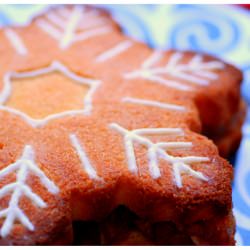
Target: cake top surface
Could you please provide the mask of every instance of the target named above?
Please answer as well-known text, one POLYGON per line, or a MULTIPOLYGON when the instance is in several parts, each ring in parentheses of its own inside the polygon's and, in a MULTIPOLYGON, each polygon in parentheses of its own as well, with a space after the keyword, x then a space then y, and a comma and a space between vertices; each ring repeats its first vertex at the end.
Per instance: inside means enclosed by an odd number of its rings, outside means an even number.
POLYGON ((0 122, 0 184, 0 215, 2 219, 1 236, 16 239, 24 234, 31 233, 31 238, 43 233, 46 223, 52 220, 56 224, 64 216, 68 221, 71 215, 84 219, 94 219, 101 206, 104 214, 120 204, 124 204, 143 216, 145 215, 157 220, 156 211, 159 204, 168 204, 180 212, 185 207, 214 204, 231 208, 231 190, 232 168, 226 161, 219 157, 217 148, 211 141, 199 134, 202 126, 195 100, 199 96, 207 92, 220 92, 222 81, 226 89, 236 77, 233 67, 207 55, 171 50, 166 52, 152 50, 145 45, 123 35, 118 26, 105 12, 87 7, 71 6, 56 8, 37 18, 29 26, 22 28, 8 27, 0 31, 0 78, 0 119, 5 122, 0 122), (84 204, 80 214, 72 207, 84 204), (152 211, 144 211, 146 207, 152 207, 152 211))

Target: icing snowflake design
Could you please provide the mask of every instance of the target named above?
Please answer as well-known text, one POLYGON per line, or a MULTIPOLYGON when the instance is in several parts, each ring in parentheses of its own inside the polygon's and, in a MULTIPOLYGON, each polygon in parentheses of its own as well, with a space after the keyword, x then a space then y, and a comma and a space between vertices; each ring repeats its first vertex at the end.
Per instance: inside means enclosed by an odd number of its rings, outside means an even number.
POLYGON ((186 173, 196 178, 206 181, 209 179, 202 174, 202 173, 193 169, 189 164, 197 163, 208 162, 210 158, 204 157, 192 156, 182 157, 178 157, 172 156, 166 152, 170 149, 183 149, 192 147, 192 142, 160 142, 154 143, 144 135, 157 135, 168 134, 178 136, 183 136, 183 130, 179 128, 148 128, 138 129, 130 131, 126 129, 115 123, 109 125, 110 128, 115 130, 121 134, 124 138, 124 145, 127 159, 128 163, 128 168, 131 173, 138 174, 138 169, 136 159, 135 150, 133 144, 136 142, 147 147, 148 151, 147 150, 148 159, 149 173, 153 179, 158 179, 161 175, 159 166, 158 161, 159 158, 163 159, 172 165, 174 173, 174 176, 177 187, 182 188, 182 183, 181 174, 186 173))
POLYGON ((44 125, 49 121, 58 118, 75 115, 90 115, 92 108, 92 97, 94 93, 102 81, 82 77, 74 73, 62 64, 60 62, 54 61, 49 67, 27 72, 23 72, 19 73, 15 72, 10 72, 6 73, 3 80, 4 84, 3 88, 0 94, 0 110, 5 110, 19 116, 32 126, 35 127, 40 127, 44 125), (4 106, 5 103, 8 99, 12 91, 12 87, 11 83, 12 79, 17 79, 37 77, 48 74, 53 72, 59 72, 71 79, 78 84, 84 85, 89 87, 89 89, 83 100, 83 104, 84 108, 81 110, 76 110, 66 111, 59 113, 50 115, 43 119, 34 119, 30 117, 26 114, 20 111, 10 107, 4 106))
POLYGON ((181 59, 183 58, 183 54, 179 52, 173 53, 165 66, 153 66, 160 61, 163 56, 162 51, 156 51, 142 64, 140 69, 125 74, 124 77, 127 79, 131 79, 142 78, 153 82, 159 84, 180 90, 185 91, 192 91, 194 90, 193 86, 189 85, 181 81, 183 80, 193 84, 203 86, 207 86, 211 80, 216 80, 218 76, 213 70, 218 70, 224 68, 224 64, 220 62, 214 61, 204 62, 201 55, 195 55, 187 64, 181 63, 181 59), (179 81, 167 79, 163 76, 170 76, 175 78, 179 81))
POLYGON ((29 174, 30 173, 38 177, 43 185, 49 192, 56 195, 59 191, 58 187, 48 178, 35 162, 35 157, 33 149, 30 145, 26 145, 20 158, 0 171, 0 179, 2 179, 8 175, 16 171, 16 182, 8 184, 0 189, 0 198, 1 198, 11 193, 11 197, 9 202, 8 207, 0 211, 0 218, 5 218, 3 224, 1 228, 0 233, 2 237, 6 237, 10 232, 14 223, 17 219, 20 223, 33 232, 34 226, 32 223, 19 206, 20 198, 24 195, 29 199, 37 206, 41 208, 46 207, 46 204, 40 196, 33 192, 33 191, 26 182, 29 174))
POLYGON ((77 5, 79 6, 75 6, 71 9, 64 7, 59 8, 46 14, 45 18, 39 19, 36 23, 40 28, 54 39, 58 41, 59 48, 63 50, 68 48, 74 43, 78 41, 82 41, 86 40, 90 38, 97 37, 108 33, 112 31, 109 20, 107 18, 99 16, 99 11, 95 10, 88 10, 83 6, 77 5))

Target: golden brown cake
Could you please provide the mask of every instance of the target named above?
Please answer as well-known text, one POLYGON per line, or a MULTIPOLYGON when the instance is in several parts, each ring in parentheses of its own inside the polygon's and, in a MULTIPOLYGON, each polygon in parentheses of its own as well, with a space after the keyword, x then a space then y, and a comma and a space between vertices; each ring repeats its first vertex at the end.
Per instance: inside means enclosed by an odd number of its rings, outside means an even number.
POLYGON ((110 245, 234 245, 235 222, 232 213, 232 166, 220 156, 216 145, 202 133, 214 140, 225 155, 232 151, 240 137, 239 131, 244 115, 244 107, 240 95, 241 72, 231 65, 211 56, 190 52, 170 50, 166 52, 152 49, 124 35, 119 27, 106 12, 86 6, 56 7, 35 19, 26 27, 8 27, 0 30, 0 76, 2 80, 0 88, 0 203, 0 243, 4 245, 63 245, 67 244, 110 245))

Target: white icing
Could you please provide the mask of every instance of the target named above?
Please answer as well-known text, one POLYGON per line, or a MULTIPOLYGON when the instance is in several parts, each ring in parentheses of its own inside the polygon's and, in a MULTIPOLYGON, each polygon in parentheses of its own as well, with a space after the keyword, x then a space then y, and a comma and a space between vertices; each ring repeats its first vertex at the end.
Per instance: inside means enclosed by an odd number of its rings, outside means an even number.
POLYGON ((166 79, 153 73, 152 71, 145 69, 140 70, 142 71, 136 71, 126 74, 125 77, 127 79, 131 79, 142 78, 161 85, 177 89, 178 90, 186 91, 190 91, 194 90, 194 88, 190 86, 185 85, 182 83, 172 80, 166 79))
POLYGON ((162 59, 163 55, 162 51, 160 50, 155 50, 142 64, 142 68, 146 69, 151 67, 155 64, 157 63, 162 59))
POLYGON ((30 117, 24 113, 13 108, 4 106, 0 106, 0 110, 8 112, 20 117, 21 118, 27 123, 33 127, 36 128, 42 127, 52 120, 67 117, 79 115, 86 115, 86 113, 82 110, 77 110, 67 111, 55 114, 50 115, 46 117, 43 119, 34 119, 30 117))
POLYGON ((173 166, 174 174, 177 187, 182 187, 182 184, 181 173, 185 173, 202 180, 204 181, 208 181, 208 178, 206 177, 200 172, 194 170, 188 165, 183 162, 177 162, 173 164, 173 166))
POLYGON ((87 78, 77 75, 71 71, 66 67, 59 62, 54 61, 51 65, 45 68, 40 69, 27 72, 10 72, 6 73, 3 80, 4 85, 2 90, 0 94, 0 110, 4 110, 12 113, 22 118, 32 126, 35 127, 40 127, 44 125, 49 121, 57 118, 61 118, 67 116, 72 116, 80 114, 83 115, 90 115, 92 108, 92 98, 94 93, 100 84, 101 82, 97 80, 87 78), (12 89, 11 86, 11 80, 14 79, 29 78, 36 77, 40 75, 48 74, 57 71, 63 74, 68 77, 74 81, 78 84, 85 85, 89 87, 88 91, 83 99, 83 104, 84 108, 81 110, 72 110, 50 115, 42 119, 34 119, 22 112, 14 109, 10 107, 4 106, 5 102, 7 101, 11 94, 12 89))
POLYGON ((218 74, 212 71, 214 70, 224 69, 224 64, 218 61, 214 61, 204 62, 202 55, 197 55, 193 56, 189 62, 185 64, 181 62, 183 54, 179 52, 173 53, 165 66, 153 66, 161 61, 162 55, 160 51, 156 51, 142 64, 140 69, 125 74, 124 77, 128 79, 142 78, 160 84, 180 90, 187 91, 194 90, 193 86, 187 85, 186 81, 196 85, 205 86, 209 84, 211 80, 217 80, 218 74), (164 75, 173 77, 179 80, 177 81, 169 80, 164 77, 164 75))
POLYGON ((171 164, 173 168, 174 179, 177 187, 181 188, 182 184, 181 173, 187 173, 193 177, 205 181, 209 180, 202 173, 193 169, 189 164, 206 162, 210 159, 206 157, 191 156, 183 157, 178 157, 170 155, 166 150, 171 149, 183 149, 192 147, 192 142, 159 142, 155 143, 151 141, 151 140, 142 135, 157 135, 168 134, 173 135, 180 136, 184 134, 183 130, 179 128, 147 128, 131 130, 131 131, 128 130, 115 123, 111 123, 109 126, 110 128, 115 130, 122 134, 124 138, 124 144, 128 163, 128 167, 129 171, 135 174, 139 173, 136 161, 135 151, 133 143, 137 143, 146 146, 148 149, 148 160, 149 172, 152 178, 156 179, 161 176, 160 167, 159 169, 158 159, 161 158, 165 160, 171 164))
MULTIPOLYGON (((97 26, 104 25, 105 23, 105 25, 109 24, 109 23, 106 18, 98 17, 98 18, 87 20, 86 22, 79 24, 79 29, 81 30, 93 28, 97 26)), ((85 17, 86 19, 86 14, 85 17)))
POLYGON ((59 42, 59 48, 63 50, 68 48, 75 42, 79 41, 83 41, 93 37, 100 36, 108 33, 112 31, 112 29, 106 19, 100 16, 98 16, 98 12, 94 11, 88 10, 82 6, 78 5, 73 8, 69 10, 65 8, 61 8, 57 11, 51 12, 48 13, 45 19, 39 19, 35 22, 42 30, 48 34, 53 38, 59 42))
POLYGON ((144 135, 145 134, 149 135, 153 135, 170 134, 183 135, 183 130, 179 128, 143 128, 141 129, 136 129, 133 131, 137 133, 136 134, 144 135))
POLYGON ((106 34, 111 32, 113 30, 109 27, 101 27, 99 28, 100 27, 86 31, 83 33, 79 34, 76 36, 75 37, 74 41, 83 41, 88 39, 94 37, 106 34))
POLYGON ((74 6, 72 13, 67 23, 66 24, 65 29, 63 35, 60 40, 60 48, 63 49, 67 48, 71 42, 73 36, 77 27, 79 20, 80 22, 81 14, 82 10, 81 10, 80 6, 74 6))
POLYGON ((70 14, 70 10, 69 9, 64 7, 63 5, 62 7, 58 8, 55 9, 55 12, 60 16, 66 19, 70 14))
POLYGON ((127 40, 119 43, 112 48, 104 52, 98 56, 97 55, 96 62, 103 62, 108 60, 114 57, 119 55, 129 49, 133 44, 133 42, 128 40, 127 40))
POLYGON ((64 22, 64 18, 63 18, 59 15, 54 12, 49 12, 46 16, 46 17, 49 21, 53 23, 57 26, 63 29, 65 28, 63 24, 64 22))
POLYGON ((186 109, 186 107, 179 105, 177 105, 166 103, 155 101, 143 99, 129 97, 125 97, 121 100, 124 102, 135 104, 143 105, 148 106, 158 107, 158 108, 170 110, 177 111, 185 111, 186 109))
POLYGON ((9 28, 8 28, 4 30, 4 33, 7 38, 12 46, 16 51, 19 54, 24 56, 25 55, 29 52, 28 51, 22 40, 18 34, 16 32, 9 28))
POLYGON ((110 20, 105 17, 101 16, 100 17, 100 12, 96 9, 90 9, 92 10, 85 11, 84 16, 84 22, 79 23, 79 27, 78 25, 79 30, 93 28, 97 26, 108 24, 110 24, 110 20))
POLYGON ((57 40, 60 40, 61 34, 60 30, 55 26, 51 25, 46 21, 44 20, 40 20, 39 18, 36 23, 41 29, 47 33, 53 38, 57 40))
POLYGON ((26 182, 28 177, 29 173, 36 175, 49 192, 56 195, 59 191, 58 187, 48 178, 35 162, 35 157, 33 149, 30 145, 26 145, 20 158, 0 171, 0 178, 2 179, 6 176, 16 171, 16 181, 12 183, 6 185, 0 189, 0 199, 12 193, 9 200, 8 207, 0 211, 0 217, 5 218, 1 228, 0 233, 1 237, 6 237, 11 231, 14 224, 16 220, 20 221, 25 227, 32 231, 34 230, 34 226, 27 216, 22 210, 19 206, 20 199, 23 195, 30 199, 36 206, 42 208, 46 207, 45 201, 30 188, 26 182))
MULTIPOLYGON (((91 9, 87 10, 84 5, 83 7, 85 10, 84 17, 86 18, 86 22, 90 22, 94 20, 95 21, 96 19, 94 18, 98 17, 98 19, 103 17, 98 15, 101 13, 96 9, 91 9)), ((82 23, 81 24, 82 26, 82 23)))
POLYGON ((82 164, 82 166, 85 171, 88 175, 90 179, 99 179, 101 178, 97 175, 96 171, 90 162, 85 151, 83 147, 80 143, 76 135, 74 134, 70 134, 70 139, 71 143, 75 149, 82 164))

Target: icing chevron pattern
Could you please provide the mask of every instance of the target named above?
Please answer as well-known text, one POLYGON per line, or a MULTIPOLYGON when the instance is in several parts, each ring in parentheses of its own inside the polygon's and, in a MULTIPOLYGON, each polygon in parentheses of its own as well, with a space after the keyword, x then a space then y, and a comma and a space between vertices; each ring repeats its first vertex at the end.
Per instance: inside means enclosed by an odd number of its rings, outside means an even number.
POLYGON ((78 5, 70 9, 62 7, 54 11, 47 14, 45 19, 38 19, 37 24, 40 28, 54 39, 58 41, 59 48, 63 50, 68 48, 74 43, 78 41, 83 41, 93 37, 97 37, 108 33, 112 31, 108 21, 104 18, 98 16, 98 10, 88 10, 83 6, 78 5))
POLYGON ((194 90, 193 86, 185 83, 184 81, 197 85, 204 86, 208 85, 211 80, 215 80, 218 76, 214 70, 218 70, 223 69, 224 65, 223 63, 218 61, 214 61, 204 62, 202 55, 197 55, 193 56, 191 60, 187 63, 182 63, 183 54, 180 52, 173 53, 168 61, 165 66, 156 66, 155 64, 159 63, 163 56, 162 51, 154 51, 152 55, 143 62, 140 69, 127 73, 123 76, 127 79, 131 79, 142 78, 153 82, 159 84, 169 87, 184 91, 190 91, 194 90), (177 80, 173 80, 167 79, 163 76, 171 76, 177 80))
POLYGON ((135 151, 133 144, 136 142, 147 147, 148 149, 147 155, 148 159, 149 172, 152 178, 156 179, 161 176, 160 167, 159 169, 158 159, 161 158, 168 162, 172 165, 174 173, 174 177, 176 185, 180 188, 182 187, 182 183, 181 174, 184 173, 188 174, 196 178, 206 181, 209 179, 200 172, 193 170, 189 164, 203 162, 208 162, 210 158, 204 157, 193 156, 181 157, 177 157, 169 155, 167 152, 168 149, 180 149, 193 147, 191 142, 160 142, 154 143, 144 135, 152 135, 167 134, 179 136, 183 135, 183 130, 179 128, 148 128, 138 129, 130 131, 126 129, 115 123, 109 125, 110 128, 115 130, 124 136, 124 143, 126 155, 128 163, 128 167, 129 171, 135 174, 138 174, 138 167, 136 162, 136 158, 135 151))
POLYGON ((56 195, 59 191, 58 187, 51 181, 39 167, 35 162, 35 155, 33 149, 30 145, 26 145, 20 158, 0 171, 0 179, 2 179, 6 176, 16 171, 16 182, 8 184, 4 186, 0 189, 0 198, 1 198, 11 193, 11 196, 7 208, 2 209, 0 212, 0 218, 4 218, 4 221, 0 231, 0 235, 5 238, 10 232, 12 228, 15 221, 18 221, 27 228, 32 231, 34 230, 34 226, 30 220, 25 214, 19 204, 21 197, 25 196, 37 206, 41 208, 47 207, 43 199, 30 188, 27 182, 28 177, 30 172, 31 173, 39 178, 42 184, 49 192, 56 195))

